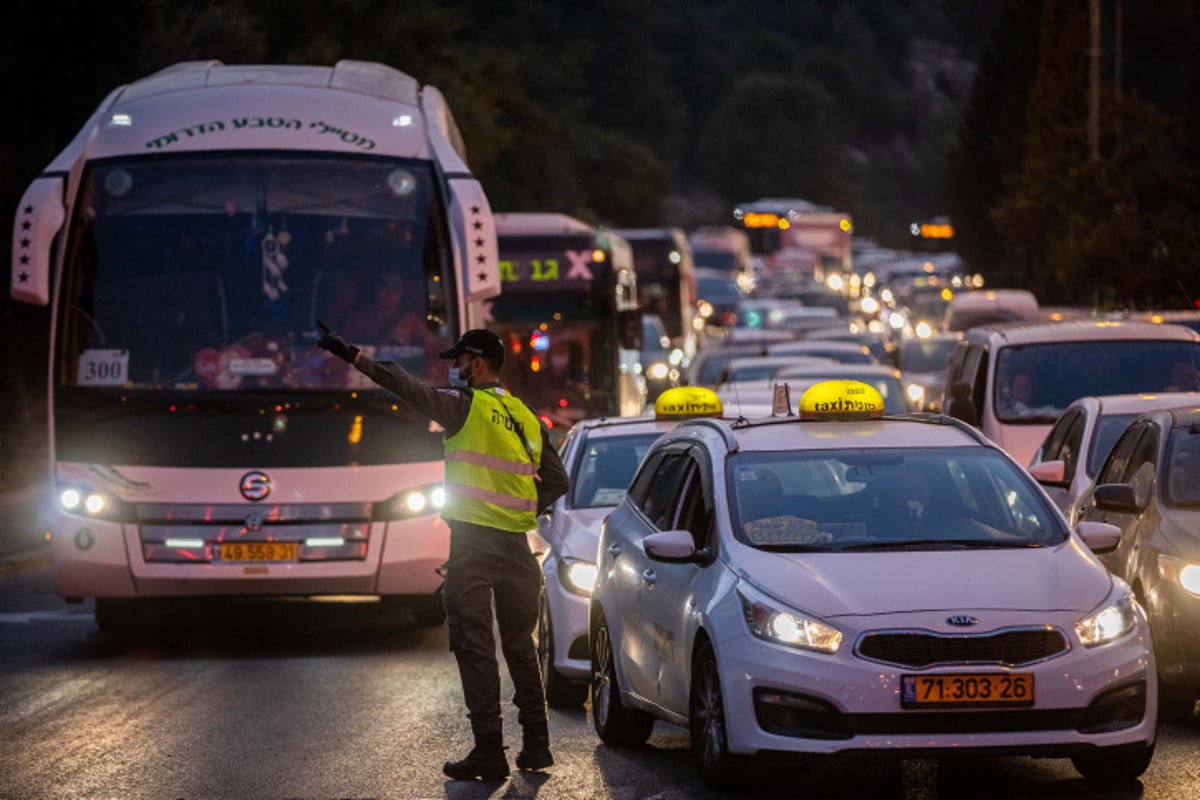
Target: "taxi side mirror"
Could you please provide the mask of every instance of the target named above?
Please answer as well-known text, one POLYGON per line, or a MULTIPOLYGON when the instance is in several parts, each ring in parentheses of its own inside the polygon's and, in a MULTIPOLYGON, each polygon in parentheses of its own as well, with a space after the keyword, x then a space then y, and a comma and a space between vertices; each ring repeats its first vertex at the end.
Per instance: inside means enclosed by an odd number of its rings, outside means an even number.
POLYGON ((1077 532, 1089 548, 1095 553, 1105 553, 1116 549, 1121 537, 1121 529, 1111 524, 1095 521, 1081 521, 1076 527, 1077 532))
POLYGON ((1061 460, 1052 460, 1039 463, 1028 468, 1030 474, 1038 483, 1049 486, 1066 486, 1065 473, 1065 462, 1061 460))
POLYGON ((1100 510, 1122 513, 1139 513, 1142 509, 1137 500, 1136 493, 1133 485, 1121 483, 1119 484, 1103 484, 1096 487, 1093 492, 1093 502, 1096 508, 1100 510))
POLYGON ((670 530, 649 535, 643 541, 644 548, 648 556, 654 560, 675 563, 682 563, 692 561, 697 553, 692 533, 686 530, 670 530))

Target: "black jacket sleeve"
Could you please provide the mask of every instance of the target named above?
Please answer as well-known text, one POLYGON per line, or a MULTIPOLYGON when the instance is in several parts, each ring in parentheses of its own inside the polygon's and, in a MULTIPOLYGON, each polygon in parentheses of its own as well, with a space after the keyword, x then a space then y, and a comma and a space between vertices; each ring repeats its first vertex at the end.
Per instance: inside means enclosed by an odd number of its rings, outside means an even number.
POLYGON ((567 472, 558 453, 551 444, 548 431, 543 424, 541 427, 542 439, 541 459, 538 471, 537 490, 538 514, 545 513, 556 500, 565 494, 569 488, 569 480, 567 472))

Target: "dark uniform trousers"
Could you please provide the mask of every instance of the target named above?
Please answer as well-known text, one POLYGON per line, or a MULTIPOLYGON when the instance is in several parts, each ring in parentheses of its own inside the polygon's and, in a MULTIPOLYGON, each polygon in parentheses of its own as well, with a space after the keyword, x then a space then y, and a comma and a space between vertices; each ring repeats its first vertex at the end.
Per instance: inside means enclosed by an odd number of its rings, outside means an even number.
POLYGON ((456 657, 472 731, 476 735, 502 731, 499 672, 493 630, 493 598, 502 651, 514 686, 513 703, 518 707, 518 721, 523 725, 547 720, 547 712, 534 635, 542 583, 541 568, 529 547, 525 535, 452 520, 450 557, 447 563, 443 592, 450 648, 456 657))

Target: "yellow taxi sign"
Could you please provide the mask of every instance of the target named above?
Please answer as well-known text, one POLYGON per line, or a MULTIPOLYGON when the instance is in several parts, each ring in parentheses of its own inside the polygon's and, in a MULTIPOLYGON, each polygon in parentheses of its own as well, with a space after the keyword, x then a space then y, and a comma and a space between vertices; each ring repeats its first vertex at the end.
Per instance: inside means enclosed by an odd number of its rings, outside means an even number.
POLYGON ((884 412, 884 401, 878 390, 864 382, 849 380, 832 380, 819 383, 811 387, 804 393, 799 402, 801 420, 842 421, 851 420, 874 419, 882 417, 884 412))
POLYGON ((723 412, 723 406, 717 394, 709 388, 685 386, 666 390, 659 395, 655 402, 655 419, 680 419, 696 417, 720 417, 723 412))

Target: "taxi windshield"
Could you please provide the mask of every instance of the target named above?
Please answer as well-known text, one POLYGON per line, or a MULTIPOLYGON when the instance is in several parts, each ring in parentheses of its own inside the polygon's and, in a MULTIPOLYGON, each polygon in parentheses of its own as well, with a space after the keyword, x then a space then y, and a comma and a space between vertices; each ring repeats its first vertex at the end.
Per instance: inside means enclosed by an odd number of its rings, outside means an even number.
POLYGON ((959 448, 830 450, 742 452, 729 459, 727 476, 734 534, 741 542, 760 549, 803 552, 826 551, 1035 547, 1060 544, 1069 534, 1030 480, 1002 454, 984 447, 959 448))

